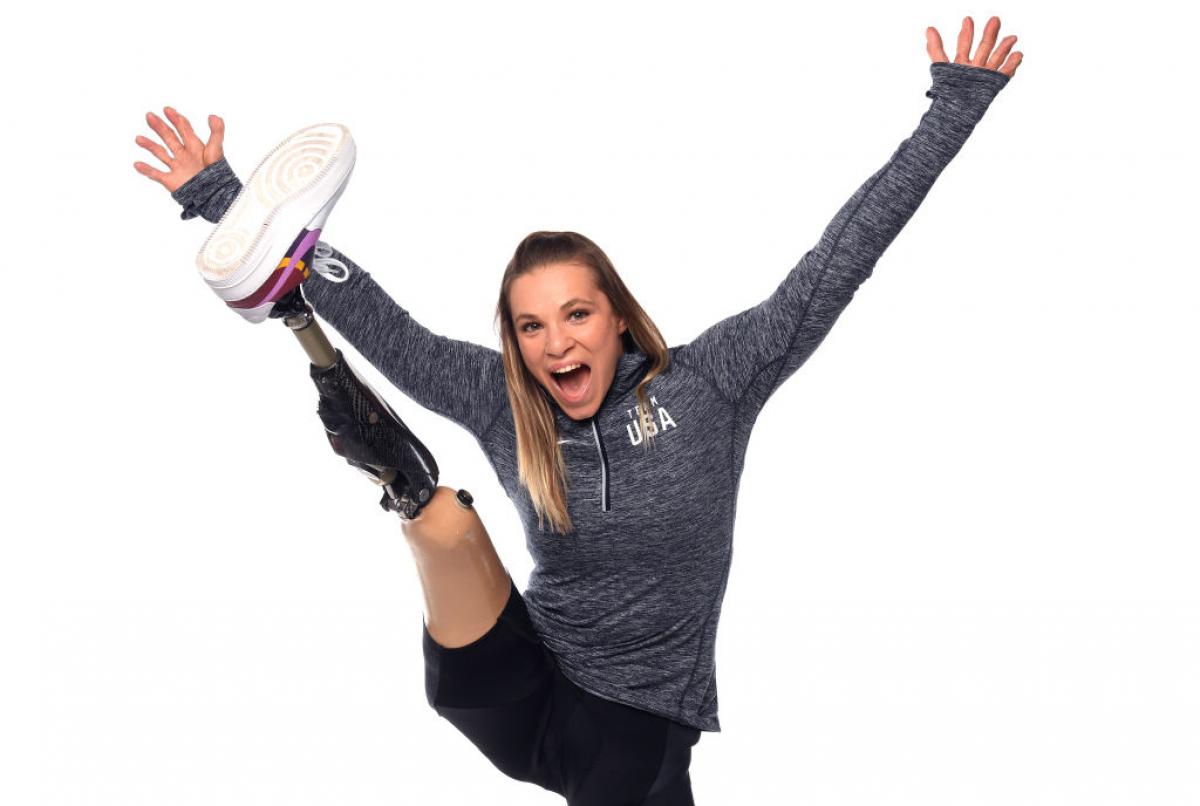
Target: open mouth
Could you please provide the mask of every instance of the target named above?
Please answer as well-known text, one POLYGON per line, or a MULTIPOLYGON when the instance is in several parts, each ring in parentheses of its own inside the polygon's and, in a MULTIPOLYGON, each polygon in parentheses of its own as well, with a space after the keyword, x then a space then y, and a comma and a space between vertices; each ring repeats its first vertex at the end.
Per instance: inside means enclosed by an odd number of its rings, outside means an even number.
POLYGON ((582 364, 575 369, 564 373, 550 373, 552 380, 562 394, 563 398, 572 403, 577 402, 583 398, 587 391, 590 384, 591 369, 588 365, 582 364))

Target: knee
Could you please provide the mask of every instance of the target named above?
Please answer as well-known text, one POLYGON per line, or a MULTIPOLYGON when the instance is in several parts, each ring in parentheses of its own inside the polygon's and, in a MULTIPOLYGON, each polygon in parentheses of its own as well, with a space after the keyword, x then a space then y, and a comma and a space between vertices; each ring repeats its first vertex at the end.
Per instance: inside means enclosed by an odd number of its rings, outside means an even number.
POLYGON ((472 506, 468 495, 463 499, 455 489, 440 485, 416 518, 402 522, 402 530, 409 541, 430 548, 454 548, 478 539, 483 532, 483 524, 472 506))

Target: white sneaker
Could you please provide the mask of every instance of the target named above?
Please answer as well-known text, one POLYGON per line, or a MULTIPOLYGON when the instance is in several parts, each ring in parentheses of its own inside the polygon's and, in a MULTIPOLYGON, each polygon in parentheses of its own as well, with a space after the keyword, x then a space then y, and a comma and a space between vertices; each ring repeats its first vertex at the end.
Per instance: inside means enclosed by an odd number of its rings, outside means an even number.
POLYGON ((314 252, 322 227, 347 184, 355 163, 356 147, 349 130, 341 124, 329 123, 305 127, 282 142, 261 161, 202 247, 196 261, 203 279, 228 305, 253 324, 266 320, 277 300, 309 277, 314 252))

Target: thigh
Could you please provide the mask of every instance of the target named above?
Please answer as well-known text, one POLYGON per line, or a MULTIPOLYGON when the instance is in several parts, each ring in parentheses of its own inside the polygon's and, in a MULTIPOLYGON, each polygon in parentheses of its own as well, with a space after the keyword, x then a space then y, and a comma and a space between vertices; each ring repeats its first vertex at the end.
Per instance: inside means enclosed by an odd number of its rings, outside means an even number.
POLYGON ((558 776, 557 790, 564 794, 570 806, 632 806, 636 804, 654 804, 658 806, 690 806, 693 802, 689 773, 692 747, 698 742, 700 731, 655 714, 598 697, 575 686, 558 674, 555 716, 551 729, 555 771, 558 776))
POLYGON ((505 775, 552 789, 543 752, 546 730, 551 714, 554 687, 553 660, 533 628, 521 594, 511 582, 509 598, 495 625, 476 641, 458 648, 441 647, 424 629, 425 686, 428 703, 468 739, 505 775))

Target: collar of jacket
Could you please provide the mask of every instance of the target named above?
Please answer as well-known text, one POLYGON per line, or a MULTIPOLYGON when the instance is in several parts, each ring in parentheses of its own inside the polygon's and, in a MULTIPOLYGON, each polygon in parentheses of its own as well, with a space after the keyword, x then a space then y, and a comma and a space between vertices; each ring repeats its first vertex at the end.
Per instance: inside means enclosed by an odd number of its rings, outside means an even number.
MULTIPOLYGON (((622 354, 618 361, 612 383, 596 414, 605 410, 614 400, 618 400, 641 380, 648 368, 649 358, 637 348, 622 354)), ((573 423, 577 422, 565 414, 549 392, 543 389, 543 393, 554 409, 558 423, 573 423)))

